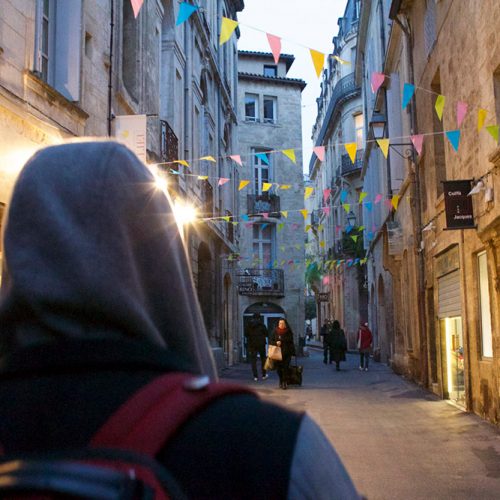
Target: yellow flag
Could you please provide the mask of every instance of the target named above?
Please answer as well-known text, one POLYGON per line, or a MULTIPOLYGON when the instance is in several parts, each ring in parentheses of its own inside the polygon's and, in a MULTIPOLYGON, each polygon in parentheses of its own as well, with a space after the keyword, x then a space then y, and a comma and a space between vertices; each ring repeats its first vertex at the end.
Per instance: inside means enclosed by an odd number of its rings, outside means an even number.
POLYGON ((377 142, 385 158, 387 158, 388 154, 389 146, 389 139, 377 139, 377 142))
POLYGON ((319 224, 321 225, 318 225, 317 229, 319 230, 317 231, 322 231, 324 229, 324 225, 323 224, 319 224))
POLYGON ((203 156, 205 157, 201 157, 200 160, 205 160, 213 162, 216 162, 215 158, 211 156, 203 156))
POLYGON ((347 212, 345 213, 349 213, 350 208, 350 204, 345 203, 342 205, 344 209, 347 212))
POLYGON ((325 241, 320 241, 319 245, 320 245, 321 248, 324 248, 325 246, 325 241))
POLYGON ((279 186, 281 190, 287 190, 291 188, 291 185, 281 185, 279 186))
POLYGON ((478 132, 483 128, 484 124, 487 114, 487 110, 481 109, 479 109, 478 114, 478 132))
POLYGON ((324 64, 325 54, 312 49, 310 49, 310 52, 313 62, 318 78, 320 77, 324 64))
POLYGON ((394 207, 394 210, 397 210, 400 197, 399 195, 394 195, 392 198, 391 202, 393 207, 394 207))
POLYGON ((288 216, 288 211, 281 211, 281 213, 286 219, 288 216))
POLYGON ((219 45, 222 45, 227 42, 238 25, 238 22, 233 20, 226 17, 223 17, 222 19, 220 36, 219 45))
POLYGON ((223 216, 222 219, 226 221, 227 222, 231 221, 230 220, 230 217, 228 216, 223 216))
POLYGON ((207 180, 208 178, 208 176, 200 175, 198 176, 198 180, 207 180))
POLYGON ((304 198, 305 200, 309 198, 314 190, 314 188, 312 187, 306 187, 305 190, 305 196, 304 198))
POLYGON ((357 143, 353 142, 355 143, 349 143, 345 144, 345 148, 353 164, 355 163, 357 147, 357 143))
POLYGON ((304 220, 306 219, 308 214, 308 210, 307 209, 304 209, 300 210, 300 211, 304 218, 304 220))
POLYGON ((250 182, 250 180, 241 180, 239 184, 239 186, 238 190, 240 191, 247 186, 250 182))
POLYGON ((312 226, 309 224, 307 226, 306 224, 305 231, 306 232, 310 230, 312 226))
POLYGON ((189 165, 187 161, 183 160, 176 160, 172 163, 177 163, 183 165, 187 167, 189 167, 189 165))
POLYGON ((438 96, 435 103, 435 109, 439 120, 442 120, 442 118, 445 102, 445 96, 441 95, 438 95, 438 96))
POLYGON ((286 156, 294 163, 296 163, 296 158, 294 149, 285 149, 287 150, 282 150, 282 153, 286 156))
POLYGON ((339 57, 335 55, 333 57, 339 62, 344 65, 349 65, 352 64, 348 61, 344 60, 339 57))
POLYGON ((263 183, 262 186, 262 191, 265 192, 270 191, 268 190, 272 187, 272 183, 263 183))
POLYGON ((360 205, 368 194, 367 192, 361 192, 359 198, 359 202, 357 203, 360 203, 360 205))

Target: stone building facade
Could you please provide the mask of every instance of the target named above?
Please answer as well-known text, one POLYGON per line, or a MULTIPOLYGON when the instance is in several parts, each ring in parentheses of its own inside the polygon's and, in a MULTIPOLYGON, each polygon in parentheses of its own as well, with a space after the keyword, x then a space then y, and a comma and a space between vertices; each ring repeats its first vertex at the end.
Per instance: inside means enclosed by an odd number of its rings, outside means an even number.
POLYGON ((359 21, 359 2, 351 0, 347 2, 343 17, 338 20, 339 32, 333 39, 334 49, 322 74, 321 95, 317 100, 318 112, 312 135, 314 146, 325 146, 325 157, 323 162, 313 153, 309 164, 310 180, 315 186, 314 210, 311 215, 309 238, 310 245, 316 248, 315 254, 319 256, 324 279, 318 285, 318 294, 329 294, 331 300, 318 302, 318 328, 326 317, 339 320, 347 335, 349 348, 354 348, 359 321, 367 318, 367 297, 365 285, 364 267, 359 265, 362 255, 362 234, 358 230, 363 224, 363 214, 358 203, 362 186, 360 177, 364 143, 364 120, 360 86, 355 82, 356 50, 359 21), (345 148, 345 143, 356 143, 357 150, 354 163, 345 148), (324 194, 327 189, 331 190, 329 197, 324 194))
POLYGON ((392 365, 443 398, 494 423, 500 422, 499 246, 500 212, 495 194, 500 187, 498 174, 500 151, 495 134, 500 117, 500 50, 495 20, 500 19, 500 5, 496 1, 472 2, 399 0, 376 2, 363 0, 361 12, 361 31, 367 36, 358 43, 358 55, 364 63, 357 68, 365 97, 368 139, 373 141, 374 124, 384 122, 386 137, 392 138, 388 162, 383 159, 373 143, 364 158, 363 173, 366 191, 377 179, 377 174, 384 173, 376 189, 387 186, 384 196, 399 194, 399 208, 380 218, 376 238, 367 245, 371 318, 377 329, 387 328, 392 320, 393 332, 386 354, 392 365), (465 202, 472 200, 473 228, 453 228, 450 207, 445 200, 463 195, 465 202), (384 85, 374 95, 369 88, 372 71, 385 73, 384 85), (405 82, 416 85, 415 93, 407 106, 401 106, 405 82), (423 150, 418 155, 409 138, 420 134, 424 135, 423 150), (458 103, 467 103, 467 110, 462 123, 457 123, 458 103), (444 109, 440 119, 435 106, 439 96, 444 96, 444 109), (453 144, 453 132, 460 129, 459 141, 453 144), (463 181, 465 186, 449 185, 442 182, 463 181), (388 312, 389 296, 393 306, 388 312))
POLYGON ((243 340, 244 325, 254 312, 260 312, 269 329, 276 326, 279 317, 286 317, 294 333, 296 342, 304 333, 304 219, 300 210, 304 208, 304 191, 302 169, 301 92, 305 86, 304 81, 287 77, 287 73, 294 60, 294 56, 282 54, 276 64, 271 53, 239 51, 238 115, 239 119, 238 133, 241 156, 244 165, 240 172, 240 180, 250 180, 249 185, 240 191, 240 211, 244 218, 240 220, 240 250, 239 273, 240 292, 239 307, 241 322, 239 328, 240 335, 243 340), (280 152, 285 149, 294 149, 295 161, 280 152), (266 190, 265 183, 273 186, 266 190))
MULTIPOLYGON (((236 124, 237 74, 237 36, 219 48, 218 30, 222 16, 233 18, 244 8, 243 0, 203 0, 198 11, 186 22, 176 27, 179 4, 170 0, 145 0, 136 19, 129 0, 4 0, 0 13, 0 201, 5 207, 14 181, 22 165, 36 149, 72 137, 117 135, 118 140, 125 140, 122 127, 126 120, 131 120, 136 128, 133 146, 140 158, 152 167, 159 163, 157 174, 166 176, 171 197, 193 205, 207 218, 236 213, 238 201, 234 179, 236 172, 226 157, 237 148, 236 124), (190 160, 190 170, 168 163, 180 159, 190 160), (220 176, 232 179, 227 186, 217 187, 220 176), (213 156, 216 162, 213 166, 200 160, 205 155, 213 156), (198 181, 198 174, 210 174, 205 182, 198 181), (170 176, 171 168, 178 172, 170 176)), ((236 234, 224 225, 212 221, 199 224, 185 232, 195 280, 209 336, 219 366, 233 362, 236 326, 237 290, 231 277, 232 269, 223 256, 235 252, 237 245, 236 234)))

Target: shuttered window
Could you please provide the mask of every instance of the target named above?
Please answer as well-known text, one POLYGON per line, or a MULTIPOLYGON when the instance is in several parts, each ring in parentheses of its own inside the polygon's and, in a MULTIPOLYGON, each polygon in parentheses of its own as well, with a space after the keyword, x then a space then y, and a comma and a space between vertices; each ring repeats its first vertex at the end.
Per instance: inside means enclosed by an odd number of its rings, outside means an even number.
POLYGON ((461 316, 461 295, 459 270, 456 270, 438 279, 438 317, 441 318, 461 316))

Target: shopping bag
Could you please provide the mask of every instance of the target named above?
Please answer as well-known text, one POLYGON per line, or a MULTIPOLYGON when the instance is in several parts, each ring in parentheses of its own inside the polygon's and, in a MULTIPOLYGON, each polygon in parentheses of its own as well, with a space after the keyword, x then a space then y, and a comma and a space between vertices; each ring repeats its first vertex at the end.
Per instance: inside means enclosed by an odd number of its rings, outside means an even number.
POLYGON ((278 361, 282 361, 282 354, 280 346, 270 345, 268 347, 268 357, 274 360, 278 361))
POLYGON ((267 357, 264 365, 264 369, 267 371, 271 371, 275 370, 275 365, 274 360, 268 357, 267 357))

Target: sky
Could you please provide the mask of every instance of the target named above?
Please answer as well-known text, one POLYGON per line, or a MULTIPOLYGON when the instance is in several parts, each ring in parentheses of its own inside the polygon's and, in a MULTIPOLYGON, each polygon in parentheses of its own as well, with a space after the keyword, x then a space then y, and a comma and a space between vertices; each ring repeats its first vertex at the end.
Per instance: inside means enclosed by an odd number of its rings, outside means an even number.
POLYGON ((316 99, 320 94, 320 80, 316 74, 309 51, 309 48, 328 54, 333 50, 332 38, 338 33, 337 19, 343 15, 347 0, 245 0, 245 9, 238 14, 241 34, 238 44, 239 50, 249 50, 271 52, 266 36, 266 32, 282 38, 282 53, 295 55, 295 60, 287 76, 291 78, 301 78, 308 83, 302 93, 302 114, 303 170, 307 173, 312 147, 311 135, 316 116, 316 99))

